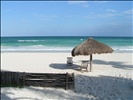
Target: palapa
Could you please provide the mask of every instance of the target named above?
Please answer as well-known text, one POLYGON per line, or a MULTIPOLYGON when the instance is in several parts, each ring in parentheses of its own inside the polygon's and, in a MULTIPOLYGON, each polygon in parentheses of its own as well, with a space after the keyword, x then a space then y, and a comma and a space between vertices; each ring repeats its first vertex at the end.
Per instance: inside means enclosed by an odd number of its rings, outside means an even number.
POLYGON ((88 39, 79 45, 75 47, 74 48, 71 53, 73 55, 71 56, 84 55, 90 55, 90 70, 91 72, 92 62, 92 54, 96 54, 107 53, 112 53, 113 51, 113 49, 105 44, 102 43, 97 41, 92 38, 90 38, 88 39))

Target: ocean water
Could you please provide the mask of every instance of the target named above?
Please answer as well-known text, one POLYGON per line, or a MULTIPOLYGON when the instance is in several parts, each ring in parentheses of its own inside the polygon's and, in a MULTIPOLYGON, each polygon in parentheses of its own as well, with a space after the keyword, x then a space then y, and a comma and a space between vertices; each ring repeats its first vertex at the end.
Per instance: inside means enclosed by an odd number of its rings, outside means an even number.
MULTIPOLYGON (((42 37, 1 37, 1 51, 4 52, 71 52, 72 49, 76 46, 83 42, 89 38, 89 36, 53 36, 53 37, 48 36, 44 36, 42 37)), ((133 37, 91 37, 94 38, 96 40, 101 42, 113 48, 114 50, 114 52, 133 52, 133 37)))

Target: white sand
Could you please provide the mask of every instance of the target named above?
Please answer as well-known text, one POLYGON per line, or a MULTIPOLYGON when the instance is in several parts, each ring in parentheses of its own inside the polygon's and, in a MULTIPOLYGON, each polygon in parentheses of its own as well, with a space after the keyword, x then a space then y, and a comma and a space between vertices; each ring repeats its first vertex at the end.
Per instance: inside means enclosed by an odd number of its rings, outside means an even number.
POLYGON ((59 88, 60 89, 55 88, 33 87, 32 86, 23 88, 12 88, 14 87, 1 88, 1 99, 4 100, 16 100, 20 99, 27 100, 133 100, 133 64, 132 59, 133 53, 122 53, 102 54, 98 55, 98 54, 93 55, 93 57, 92 72, 85 72, 81 73, 79 69, 79 67, 81 64, 81 60, 89 60, 89 56, 77 56, 73 58, 74 64, 73 66, 68 66, 66 65, 67 57, 71 56, 71 54, 69 53, 10 53, 4 52, 2 53, 1 54, 1 70, 4 71, 14 71, 25 72, 46 73, 64 73, 68 72, 70 73, 74 72, 75 74, 75 92, 72 90, 66 90, 59 88))

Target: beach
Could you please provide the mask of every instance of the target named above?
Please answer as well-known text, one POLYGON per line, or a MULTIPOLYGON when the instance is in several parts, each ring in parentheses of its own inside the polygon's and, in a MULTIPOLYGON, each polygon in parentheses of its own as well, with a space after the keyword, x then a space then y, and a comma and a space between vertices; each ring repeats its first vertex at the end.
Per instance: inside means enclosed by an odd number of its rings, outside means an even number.
POLYGON ((20 88, 12 87, 2 87, 1 90, 1 99, 4 100, 15 100, 19 99, 28 100, 132 100, 133 98, 133 63, 132 61, 133 53, 129 52, 128 53, 124 52, 119 53, 97 54, 93 54, 92 66, 92 70, 93 71, 89 72, 84 71, 83 74, 80 70, 81 62, 81 60, 88 60, 91 58, 88 56, 77 56, 73 57, 73 66, 67 66, 67 57, 71 57, 71 53, 69 52, 16 52, 2 52, 1 55, 1 71, 7 71, 24 72, 45 73, 74 73, 75 77, 75 90, 67 90, 59 88, 36 87, 31 86, 29 87, 20 88))
POLYGON ((61 0, 60 2, 55 0, 45 1, 19 1, 21 2, 15 1, 12 2, 3 0, 1 3, 1 63, 1 100, 133 100, 133 34, 132 23, 133 13, 132 15, 133 7, 132 9, 133 2, 130 0, 124 1, 116 1, 110 0, 110 2, 98 0, 89 0, 91 1, 83 0, 72 0, 65 1, 61 0), (73 63, 68 64, 69 61, 73 63), (72 61, 69 60, 72 58, 72 61))

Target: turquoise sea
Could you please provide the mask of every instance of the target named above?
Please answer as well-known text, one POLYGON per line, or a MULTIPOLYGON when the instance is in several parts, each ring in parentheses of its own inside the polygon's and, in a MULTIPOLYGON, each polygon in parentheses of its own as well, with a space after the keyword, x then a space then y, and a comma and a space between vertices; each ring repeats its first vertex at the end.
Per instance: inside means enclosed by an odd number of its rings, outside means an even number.
MULTIPOLYGON (((1 51, 4 52, 70 52, 74 47, 78 45, 90 37, 88 36, 40 36, 36 37, 1 37, 1 51)), ((111 47, 116 51, 113 52, 133 52, 133 37, 96 37, 90 36, 93 38, 111 47)))

